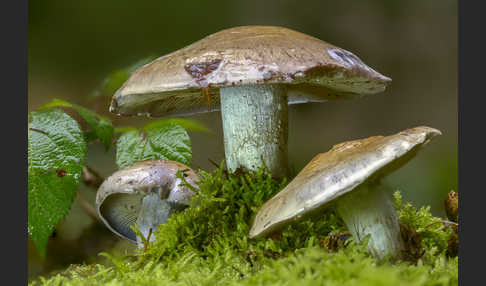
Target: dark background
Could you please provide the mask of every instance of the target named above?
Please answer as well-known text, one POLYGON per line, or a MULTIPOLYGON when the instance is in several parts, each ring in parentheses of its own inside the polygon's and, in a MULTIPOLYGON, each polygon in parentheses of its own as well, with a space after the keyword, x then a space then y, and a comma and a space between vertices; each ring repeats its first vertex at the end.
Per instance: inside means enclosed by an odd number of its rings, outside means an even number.
MULTIPOLYGON (((327 151, 332 145, 344 141, 376 135, 389 135, 407 128, 424 125, 440 129, 443 135, 434 139, 417 157, 387 179, 394 188, 402 191, 404 199, 418 206, 429 205, 436 216, 444 216, 442 204, 445 194, 452 189, 457 190, 457 144, 458 140, 457 85, 457 0, 414 0, 402 1, 380 0, 330 1, 256 1, 204 1, 190 0, 168 1, 83 1, 33 0, 29 2, 28 31, 28 110, 32 111, 56 97, 83 105, 111 118, 116 126, 127 124, 141 126, 149 121, 144 118, 117 118, 107 112, 109 98, 92 95, 108 73, 151 55, 163 55, 183 47, 219 30, 240 25, 269 25, 284 26, 316 37, 355 53, 368 65, 393 79, 392 85, 382 94, 372 95, 355 100, 295 105, 289 107, 289 163, 298 172, 315 154, 327 151)), ((70 214, 57 228, 55 237, 50 239, 46 258, 41 259, 29 239, 29 277, 85 261, 92 261, 97 253, 116 247, 122 252, 130 246, 93 222, 75 203, 70 214)), ((193 167, 209 171, 213 168, 208 159, 218 162, 224 158, 224 153, 220 112, 191 116, 213 130, 212 134, 190 133, 193 146, 193 167)), ((107 177, 116 169, 113 150, 105 154, 102 144, 92 144, 89 148, 87 163, 107 177)), ((90 201, 94 201, 94 192, 81 186, 81 194, 90 201)))

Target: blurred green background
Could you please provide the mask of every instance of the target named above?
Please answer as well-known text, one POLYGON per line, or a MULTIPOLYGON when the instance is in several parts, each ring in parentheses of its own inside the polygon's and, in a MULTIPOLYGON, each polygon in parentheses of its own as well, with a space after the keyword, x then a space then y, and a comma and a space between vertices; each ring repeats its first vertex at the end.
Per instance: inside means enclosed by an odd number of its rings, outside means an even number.
MULTIPOLYGON (((419 206, 430 205, 435 215, 444 217, 443 200, 449 189, 457 190, 457 144, 458 140, 457 85, 457 0, 417 0, 399 1, 383 0, 299 1, 283 0, 207 1, 197 0, 157 1, 87 0, 83 1, 31 0, 29 4, 28 43, 28 110, 32 111, 54 98, 59 98, 88 107, 112 119, 116 126, 127 125, 143 126, 149 120, 145 118, 118 118, 108 113, 109 95, 94 93, 108 74, 116 69, 123 68, 147 56, 160 56, 181 48, 222 29, 243 25, 269 25, 284 26, 314 36, 357 54, 368 65, 393 79, 393 83, 384 93, 365 97, 356 100, 294 105, 289 108, 289 163, 297 173, 315 154, 327 151, 335 143, 376 135, 389 135, 410 127, 425 125, 440 129, 444 134, 434 139, 418 156, 388 178, 388 182, 396 189, 401 190, 405 199, 419 206)), ((72 263, 93 262, 99 251, 108 251, 114 246, 122 253, 130 250, 130 244, 120 240, 85 214, 76 201, 70 214, 57 228, 55 234, 49 241, 46 258, 40 258, 29 239, 29 277, 44 275, 53 270, 65 268, 72 263)), ((191 116, 211 128, 213 134, 190 133, 193 146, 193 167, 209 171, 214 168, 208 159, 219 162, 224 158, 223 140, 220 112, 191 116)), ((91 144, 89 148, 87 163, 106 177, 116 170, 113 150, 106 153, 101 144, 91 144)), ((94 202, 95 193, 81 185, 81 195, 90 202, 94 202)))

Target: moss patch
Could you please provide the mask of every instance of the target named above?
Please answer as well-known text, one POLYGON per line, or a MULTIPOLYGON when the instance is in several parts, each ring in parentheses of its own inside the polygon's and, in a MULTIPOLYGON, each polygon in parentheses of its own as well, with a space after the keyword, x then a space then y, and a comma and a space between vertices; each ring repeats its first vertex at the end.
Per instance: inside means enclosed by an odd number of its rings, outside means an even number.
POLYGON ((238 171, 230 175, 221 167, 210 173, 202 172, 200 190, 193 200, 193 206, 170 218, 168 222, 157 229, 155 242, 151 243, 146 251, 137 256, 118 257, 107 254, 108 264, 75 265, 49 279, 41 277, 29 285, 252 285, 454 285, 458 283, 457 257, 447 257, 449 242, 455 231, 443 225, 440 218, 433 217, 427 207, 417 209, 411 205, 403 203, 399 193, 395 193, 395 201, 402 227, 402 234, 407 243, 407 261, 392 264, 386 261, 380 263, 366 253, 365 243, 355 244, 349 236, 341 220, 329 209, 318 217, 293 224, 268 238, 248 239, 248 233, 252 219, 261 205, 273 196, 286 185, 286 181, 276 181, 263 170, 252 172, 238 171))

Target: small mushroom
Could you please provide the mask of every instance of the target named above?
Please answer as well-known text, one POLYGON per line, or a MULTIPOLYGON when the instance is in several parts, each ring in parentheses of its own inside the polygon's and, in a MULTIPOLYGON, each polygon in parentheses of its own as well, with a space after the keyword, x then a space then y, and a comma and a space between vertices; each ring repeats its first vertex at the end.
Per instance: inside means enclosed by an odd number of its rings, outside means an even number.
POLYGON ((139 115, 156 116, 179 115, 212 111, 221 109, 224 138, 226 162, 228 169, 235 170, 240 166, 253 170, 262 165, 262 159, 270 172, 276 177, 287 176, 288 105, 312 101, 322 102, 328 100, 354 97, 382 92, 392 79, 382 75, 366 65, 354 54, 308 35, 285 28, 268 26, 243 26, 220 31, 177 51, 161 57, 135 71, 120 89, 114 94, 109 111, 122 115, 139 115))
MULTIPOLYGON (((189 167, 181 163, 167 160, 152 160, 139 162, 119 170, 106 179, 98 190, 96 198, 97 214, 107 227, 116 234, 133 242, 137 242, 139 248, 143 246, 141 240, 130 227, 136 223, 142 235, 146 238, 157 229, 158 225, 165 223, 171 214, 187 207, 190 203, 190 198, 194 193, 189 187, 183 184, 183 180, 177 175, 179 171, 187 183, 197 189, 196 183, 199 179, 198 175, 189 167)), ((154 241, 154 235, 150 235, 150 241, 154 241)))
POLYGON ((400 259, 404 248, 396 213, 380 179, 400 167, 416 155, 417 151, 421 148, 433 137, 441 134, 439 130, 423 126, 406 130, 391 136, 377 136, 336 144, 330 151, 315 156, 293 180, 279 193, 263 205, 256 215, 254 222, 249 234, 250 238, 262 236, 280 228, 309 214, 316 214, 332 202, 337 212, 343 219, 348 229, 356 241, 361 241, 370 234, 368 248, 374 257, 381 259, 388 255, 395 259, 400 259))

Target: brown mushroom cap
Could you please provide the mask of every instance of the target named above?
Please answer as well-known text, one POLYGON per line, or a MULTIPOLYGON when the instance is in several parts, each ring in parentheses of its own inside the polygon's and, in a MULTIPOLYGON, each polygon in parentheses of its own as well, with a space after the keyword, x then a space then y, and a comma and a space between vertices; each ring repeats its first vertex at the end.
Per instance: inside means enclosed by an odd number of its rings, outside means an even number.
POLYGON ((135 71, 121 88, 117 91, 112 100, 110 111, 123 115, 137 115, 160 116, 211 111, 220 109, 219 88, 250 84, 272 84, 277 83, 288 84, 289 98, 293 95, 302 95, 312 99, 319 98, 323 100, 382 92, 391 79, 377 72, 366 65, 352 53, 305 34, 281 27, 263 26, 243 26, 224 30, 208 36, 184 48, 159 58, 135 71), (203 87, 211 98, 211 107, 201 94, 203 87))
POLYGON ((333 200, 351 191, 361 184, 373 178, 381 177, 397 169, 415 156, 417 151, 433 137, 441 134, 439 130, 428 127, 422 126, 402 131, 392 136, 375 136, 363 139, 345 142, 336 145, 328 152, 319 154, 313 158, 295 178, 281 191, 261 207, 256 216, 249 237, 261 236, 322 207, 333 200))
POLYGON ((181 171, 187 182, 197 189, 196 183, 199 179, 198 175, 189 167, 181 163, 168 160, 151 160, 138 162, 132 165, 119 170, 106 179, 102 184, 98 190, 96 198, 96 203, 98 215, 108 228, 119 236, 135 241, 136 237, 134 232, 129 228, 136 222, 142 203, 143 197, 148 194, 151 189, 157 188, 161 188, 166 196, 167 201, 175 206, 186 206, 190 204, 190 198, 194 193, 188 186, 181 185, 182 180, 176 177, 177 172, 181 171))

